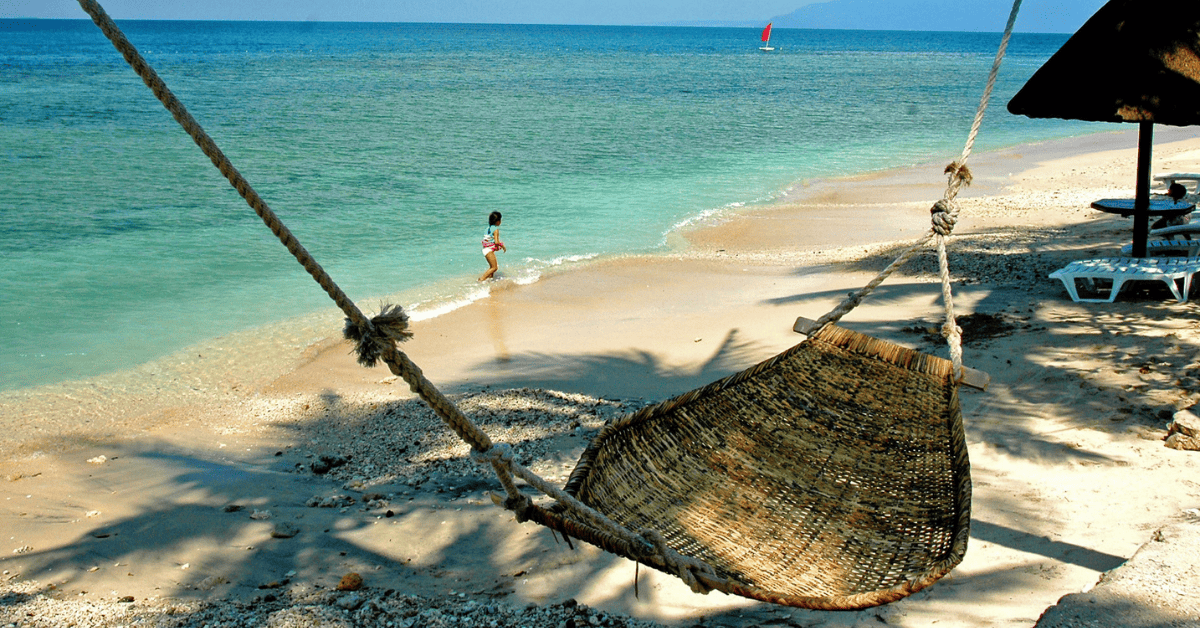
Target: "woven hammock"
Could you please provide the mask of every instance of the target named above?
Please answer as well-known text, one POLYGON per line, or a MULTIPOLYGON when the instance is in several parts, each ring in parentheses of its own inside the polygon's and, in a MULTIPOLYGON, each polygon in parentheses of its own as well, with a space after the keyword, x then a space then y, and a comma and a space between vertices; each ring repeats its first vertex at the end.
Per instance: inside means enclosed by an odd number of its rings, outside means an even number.
MULTIPOLYGON (((971 483, 961 415, 951 362, 832 325, 776 357, 702 388, 606 424, 584 453, 564 490, 631 530, 656 529, 671 547, 714 568, 716 575, 700 578, 706 587, 769 602, 818 609, 855 609, 898 600, 934 582, 962 561, 969 534, 971 483)), ((622 556, 664 569, 643 551, 571 517, 565 508, 533 508, 523 513, 528 518, 622 556)))
POLYGON ((831 610, 857 609, 894 601, 930 585, 963 560, 969 535, 971 483, 957 389, 970 375, 961 363, 960 330, 955 326, 945 245, 955 218, 954 195, 971 178, 965 166, 1021 2, 1016 0, 962 157, 948 167, 947 195, 932 208, 933 228, 870 283, 809 327, 808 339, 776 357, 727 378, 607 424, 588 447, 565 487, 556 487, 512 460, 510 447, 492 440, 429 382, 396 344, 410 337, 407 316, 396 306, 368 319, 311 256, 203 130, 95 0, 77 0, 121 54, 242 197, 347 316, 346 336, 358 343, 359 361, 370 367, 380 360, 411 386, 472 449, 472 456, 491 465, 509 497, 502 503, 524 518, 677 576, 698 591, 717 590, 779 604, 831 610), (937 237, 950 362, 833 325, 919 249, 937 237), (517 477, 556 501, 548 508, 536 505, 514 484, 517 477))

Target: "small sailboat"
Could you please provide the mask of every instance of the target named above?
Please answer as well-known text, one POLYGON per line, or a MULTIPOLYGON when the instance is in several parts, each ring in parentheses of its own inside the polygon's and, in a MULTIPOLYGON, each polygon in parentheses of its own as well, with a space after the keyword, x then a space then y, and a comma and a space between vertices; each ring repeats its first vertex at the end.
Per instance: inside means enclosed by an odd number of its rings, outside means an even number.
POLYGON ((772 27, 772 23, 768 23, 764 29, 762 33, 761 39, 764 45, 758 49, 766 51, 772 51, 775 49, 769 45, 772 27))

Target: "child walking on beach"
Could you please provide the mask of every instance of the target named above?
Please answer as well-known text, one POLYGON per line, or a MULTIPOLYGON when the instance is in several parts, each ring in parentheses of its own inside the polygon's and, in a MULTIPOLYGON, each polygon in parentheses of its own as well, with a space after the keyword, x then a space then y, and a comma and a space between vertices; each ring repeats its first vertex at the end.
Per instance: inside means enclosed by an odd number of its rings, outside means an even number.
POLYGON ((493 211, 489 216, 489 225, 485 236, 482 241, 482 251, 489 264, 489 269, 479 279, 480 282, 492 278, 498 269, 498 264, 495 252, 498 250, 507 251, 505 245, 500 241, 499 232, 499 228, 502 218, 501 213, 497 211, 493 211))

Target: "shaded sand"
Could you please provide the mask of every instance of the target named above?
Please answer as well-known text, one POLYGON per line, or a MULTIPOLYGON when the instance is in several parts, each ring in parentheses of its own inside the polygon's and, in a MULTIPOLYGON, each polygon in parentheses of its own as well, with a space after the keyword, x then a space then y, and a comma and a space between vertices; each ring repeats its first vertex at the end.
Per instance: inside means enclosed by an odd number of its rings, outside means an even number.
MULTIPOLYGON (((199 373, 156 365, 118 393, 96 385, 4 395, 0 447, 0 626, 206 625, 528 626, 668 624, 718 626, 1030 626, 1063 596, 1088 591, 1154 539, 1176 539, 1200 506, 1200 453, 1169 450, 1161 442, 1172 413, 1200 397, 1200 322, 1194 303, 1178 304, 1153 286, 1111 304, 1074 304, 1047 274, 1072 259, 1112 253, 1130 238, 1130 222, 1086 208, 1093 199, 1132 192, 1136 134, 1123 132, 1005 150, 972 158, 977 183, 965 193, 952 253, 958 314, 987 314, 988 330, 966 324, 965 361, 993 376, 990 390, 961 393, 974 479, 972 539, 965 561, 944 580, 904 601, 862 612, 815 612, 764 605, 717 593, 697 596, 676 580, 579 544, 574 549, 491 504, 484 492, 499 490, 494 478, 466 458, 467 450, 387 370, 359 368, 345 343, 305 330, 278 341, 288 359, 265 366, 241 364, 235 352, 221 353, 224 367, 199 373), (362 575, 364 590, 334 590, 349 571, 362 575)), ((807 185, 777 206, 687 233, 688 251, 670 256, 605 260, 525 286, 496 282, 491 298, 414 326, 416 337, 403 349, 496 440, 514 443, 518 458, 544 476, 563 482, 588 439, 606 419, 703 384, 755 363, 801 340, 790 328, 796 316, 816 318, 869 279, 928 224, 928 208, 942 193, 941 164, 807 185)), ((941 322, 934 256, 919 256, 842 322, 848 327, 945 355, 926 331, 941 322)), ((1114 576, 1086 602, 1111 614, 1153 608, 1159 625, 1200 620, 1155 586, 1109 594, 1121 581, 1167 582, 1170 590, 1195 591, 1198 574, 1184 565, 1142 559, 1138 578, 1114 576)), ((1200 163, 1200 139, 1182 130, 1163 130, 1155 154, 1155 171, 1194 171, 1200 163)), ((317 316, 310 327, 337 334, 338 316, 317 316)))

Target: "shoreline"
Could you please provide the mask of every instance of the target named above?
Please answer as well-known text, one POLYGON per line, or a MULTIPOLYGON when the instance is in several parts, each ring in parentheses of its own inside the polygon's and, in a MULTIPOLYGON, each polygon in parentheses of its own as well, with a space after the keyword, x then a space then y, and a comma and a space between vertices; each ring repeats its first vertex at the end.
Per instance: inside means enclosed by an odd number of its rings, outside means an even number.
MULTIPOLYGON (((36 427, 36 416, 10 426, 10 444, 41 428, 45 447, 0 448, 0 515, 13 548, 0 548, 0 612, 65 612, 82 604, 114 614, 179 609, 180 619, 209 617, 192 606, 244 603, 279 617, 310 605, 337 617, 400 604, 385 589, 423 598, 427 608, 558 606, 571 599, 610 616, 689 626, 706 617, 730 625, 843 625, 882 620, 893 625, 1029 626, 1063 595, 1086 590, 1137 552, 1161 525, 1182 525, 1200 502, 1197 454, 1167 449, 1155 439, 1169 413, 1200 401, 1200 331, 1188 305, 1152 297, 1101 304, 1073 304, 1046 274, 1065 261, 1113 251, 1129 236, 1128 222, 1086 208, 1096 193, 1131 189, 1136 148, 1130 131, 981 154, 971 160, 977 183, 961 195, 962 214, 950 252, 959 312, 988 314, 1001 323, 999 333, 966 343, 965 360, 994 377, 989 393, 962 393, 975 485, 973 538, 965 561, 943 581, 901 602, 859 613, 825 613, 772 607, 718 594, 697 597, 674 579, 642 570, 640 599, 633 594, 631 564, 585 547, 570 552, 535 526, 516 524, 482 494, 495 484, 386 370, 360 368, 336 338, 297 343, 297 367, 254 388, 234 389, 223 382, 179 382, 179 395, 156 398, 153 383, 133 393, 125 419, 101 419, 108 408, 68 399, 42 413, 60 423, 36 427), (356 605, 333 588, 346 571, 360 572, 369 586, 356 605), (351 457, 327 474, 309 472, 321 456, 351 457), (284 521, 301 530, 291 538, 272 538, 272 526, 284 521), (353 498, 326 509, 305 504, 341 495, 353 498), (90 414, 85 430, 69 427, 90 414)), ((415 339, 402 347, 429 377, 548 478, 565 479, 585 441, 606 418, 696 387, 760 361, 803 339, 790 329, 797 314, 815 319, 872 277, 910 237, 873 240, 875 233, 920 233, 945 180, 905 170, 809 186, 786 204, 688 233, 689 253, 596 261, 529 285, 497 288, 489 298, 414 325, 415 339), (854 236, 835 249, 816 240, 835 219, 854 236), (866 203, 871 211, 848 220, 836 213, 848 202, 866 203)), ((932 257, 924 253, 855 310, 842 325, 944 355, 944 347, 923 335, 942 316, 932 257)), ((1191 170, 1200 158, 1200 137, 1182 130, 1163 134, 1155 171, 1191 170)))
MULTIPOLYGON (((538 278, 533 280, 523 274, 507 277, 499 285, 500 289, 531 285, 545 276, 571 272, 592 264, 628 258, 632 259, 674 257, 681 254, 697 256, 697 243, 689 236, 766 213, 794 211, 797 203, 806 203, 806 197, 820 194, 823 189, 838 190, 851 182, 909 178, 918 173, 923 176, 937 166, 931 162, 869 171, 850 175, 797 180, 777 199, 764 203, 742 203, 707 211, 682 221, 663 234, 664 250, 646 253, 589 254, 539 262, 544 265, 533 269, 538 278)), ((221 334, 169 352, 163 356, 118 370, 81 378, 0 390, 0 394, 28 395, 76 384, 88 386, 109 384, 127 374, 158 368, 198 349, 227 349, 221 345, 243 344, 244 339, 263 335, 263 331, 280 325, 303 329, 330 324, 321 317, 340 318, 340 314, 327 305, 318 310, 249 328, 221 334)), ((479 292, 487 287, 469 285, 453 280, 442 280, 432 285, 445 284, 431 291, 430 286, 417 287, 404 293, 368 296, 357 299, 363 306, 382 300, 394 300, 410 292, 416 300, 410 313, 415 321, 433 318, 486 299, 486 295, 479 292)), ((1070 144, 1085 142, 1090 137, 1107 135, 1112 132, 1099 132, 1089 135, 1037 141, 978 154, 977 159, 1027 146, 1070 144)), ((896 239, 875 232, 870 242, 896 239)), ((923 197, 910 199, 919 205, 925 202, 923 197)), ((894 194, 899 191, 893 186, 885 194, 894 194)), ((463 276, 463 280, 476 274, 472 272, 463 276)), ((815 247, 818 242, 809 242, 808 247, 815 247)), ((972 193, 968 187, 962 196, 972 193)))
MULTIPOLYGON (((495 319, 514 307, 539 307, 541 290, 556 294, 559 285, 594 284, 615 291, 642 280, 637 276, 655 268, 653 281, 664 284, 693 267, 718 268, 721 264, 743 263, 769 274, 791 264, 805 267, 796 292, 818 292, 822 286, 821 274, 831 261, 884 249, 910 241, 928 228, 928 207, 945 191, 939 164, 929 163, 796 184, 786 198, 673 232, 674 250, 654 254, 599 257, 546 272, 533 284, 511 278, 491 284, 482 298, 469 300, 429 318, 414 316, 413 328, 419 339, 424 327, 433 327, 437 347, 422 362, 420 349, 414 356, 418 364, 430 363, 446 372, 458 372, 454 364, 441 365, 440 357, 456 353, 453 338, 443 329, 469 329, 464 338, 491 336, 498 354, 506 353, 503 327, 512 323, 480 322, 479 310, 495 319), (829 246, 830 233, 836 233, 836 245, 829 246)), ((346 363, 349 352, 340 337, 342 314, 331 305, 318 312, 225 335, 172 352, 162 358, 127 369, 95 377, 0 392, 0 406, 15 408, 0 440, 0 455, 37 454, 43 446, 29 442, 29 434, 44 434, 43 442, 73 434, 77 437, 110 437, 170 422, 171 408, 192 404, 232 404, 248 400, 263 391, 279 389, 320 361, 346 363), (87 429, 72 423, 91 411, 100 417, 87 429)), ((960 205, 975 197, 1001 195, 1029 153, 1053 162, 1062 159, 1099 159, 1136 147, 1136 130, 1120 130, 1014 146, 973 156, 971 164, 977 175, 975 183, 959 192, 960 205)), ((733 362, 743 367, 795 343, 799 338, 781 325, 752 357, 733 362)), ((336 370, 341 380, 357 380, 368 389, 387 372, 362 369, 352 362, 336 370)), ((1087 207, 1089 192, 1076 199, 1073 218, 1098 219, 1087 207)), ((712 277, 728 291, 737 289, 741 281, 718 269, 712 277)), ((978 218, 965 206, 957 233, 968 234, 978 218)), ((841 294, 802 314, 814 319, 836 305, 841 294)), ((1167 128, 1158 134, 1163 144, 1189 134, 1187 129, 1167 128)), ((1024 182, 1039 191, 1049 189, 1056 175, 1024 182)), ((1026 212, 1025 219, 1052 225, 1056 217, 1026 212)), ((358 300, 367 315, 375 313, 377 297, 358 300)), ((563 329, 550 347, 570 341, 570 330, 563 329)), ((568 382, 539 378, 529 383, 569 386, 568 382)), ((702 352, 685 350, 680 359, 700 360, 702 352)), ((574 292, 566 300, 583 301, 591 296, 574 292)), ((656 390, 660 396, 683 391, 675 388, 656 390)), ((691 377, 685 385, 700 385, 704 377, 691 377)), ((614 319, 623 317, 620 306, 607 315, 614 319)), ((617 386, 609 394, 623 394, 629 389, 617 386)), ((765 301, 774 298, 769 291, 756 296, 765 301)), ((450 390, 465 390, 471 386, 455 383, 450 390)), ((863 272, 859 281, 865 283, 873 273, 863 272)), ((693 338, 711 334, 700 327, 693 338)), ((1128 180, 1133 180, 1133 164, 1128 164, 1128 180)), ((650 296, 643 290, 638 302, 650 296)))
MULTIPOLYGON (((705 210, 676 224, 660 235, 664 245, 661 250, 645 253, 590 254, 582 256, 568 256, 547 260, 539 260, 531 267, 519 267, 519 273, 507 277, 505 281, 522 285, 539 281, 529 277, 567 272, 596 260, 630 257, 637 258, 675 255, 690 245, 686 233, 705 230, 713 225, 739 221, 747 216, 788 206, 791 199, 798 195, 808 194, 814 186, 837 187, 848 181, 886 176, 890 173, 916 172, 928 164, 917 164, 868 171, 851 175, 823 177, 813 180, 797 179, 786 187, 775 200, 763 202, 735 202, 723 207, 705 210)), ((280 325, 294 325, 331 311, 327 303, 319 309, 280 320, 267 322, 250 328, 226 332, 170 351, 156 358, 100 374, 39 384, 26 385, 0 390, 0 396, 9 393, 26 394, 73 384, 90 386, 93 381, 110 385, 123 374, 146 370, 173 361, 176 355, 185 355, 194 348, 212 347, 224 339, 240 342, 240 338, 280 325)), ((438 316, 448 310, 464 306, 488 298, 467 279, 476 276, 473 270, 456 280, 442 279, 394 294, 377 294, 355 298, 365 307, 381 299, 410 300, 417 319, 438 316)), ((1075 136, 1049 142, 1071 142, 1089 136, 1075 136)), ((306 279, 302 282, 313 287, 306 279)))

